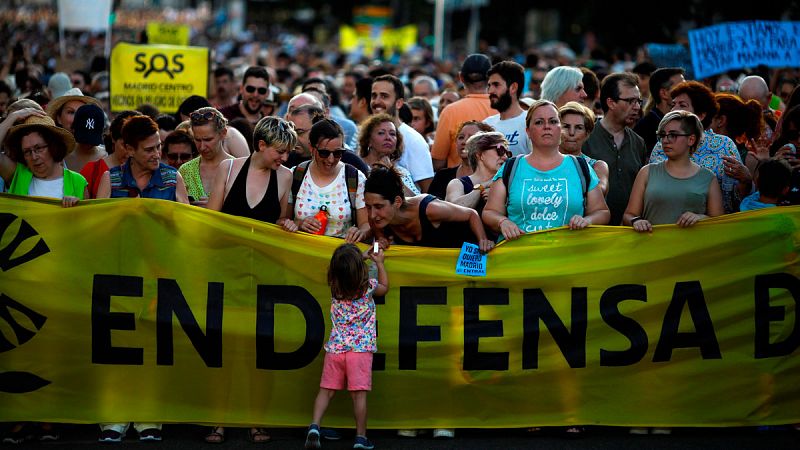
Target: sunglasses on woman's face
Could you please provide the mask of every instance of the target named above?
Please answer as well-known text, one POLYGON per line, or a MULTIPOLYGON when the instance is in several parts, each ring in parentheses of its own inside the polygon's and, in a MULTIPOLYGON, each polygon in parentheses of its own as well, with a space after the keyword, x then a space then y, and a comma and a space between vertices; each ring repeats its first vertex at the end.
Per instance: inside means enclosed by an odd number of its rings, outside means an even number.
POLYGON ((505 156, 510 159, 513 155, 513 153, 509 150, 507 146, 501 143, 500 143, 495 146, 496 147, 489 149, 491 150, 495 150, 500 157, 505 156))
POLYGON ((257 91, 258 91, 258 94, 262 95, 266 95, 268 91, 269 90, 265 87, 257 87, 249 85, 245 86, 245 88, 246 92, 251 94, 257 91))
POLYGON ((346 150, 344 149, 327 150, 325 149, 318 149, 317 152, 321 159, 327 159, 332 153, 334 157, 336 159, 340 159, 346 150))

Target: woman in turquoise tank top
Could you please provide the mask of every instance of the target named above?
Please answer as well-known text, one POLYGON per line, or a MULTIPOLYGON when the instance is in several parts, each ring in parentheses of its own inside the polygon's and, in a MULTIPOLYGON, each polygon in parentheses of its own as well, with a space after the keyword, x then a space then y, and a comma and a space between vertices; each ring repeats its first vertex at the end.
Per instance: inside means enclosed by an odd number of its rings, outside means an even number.
POLYGON ((709 170, 693 162, 691 158, 703 134, 703 127, 698 117, 691 112, 676 110, 665 115, 659 125, 657 135, 667 159, 661 162, 648 164, 641 169, 636 178, 623 219, 623 224, 631 226, 638 232, 652 232, 652 225, 667 224, 675 224, 681 227, 689 227, 706 218, 723 214, 722 193, 715 175, 709 170))

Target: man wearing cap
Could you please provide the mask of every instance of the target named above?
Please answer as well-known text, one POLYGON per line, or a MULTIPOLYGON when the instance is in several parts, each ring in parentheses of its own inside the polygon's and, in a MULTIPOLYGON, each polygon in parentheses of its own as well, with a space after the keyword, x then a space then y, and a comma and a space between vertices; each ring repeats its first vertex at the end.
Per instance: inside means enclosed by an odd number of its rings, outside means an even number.
POLYGON ((489 58, 482 54, 471 54, 465 59, 458 77, 467 89, 467 95, 462 99, 448 106, 440 114, 434 141, 431 151, 434 168, 438 170, 445 167, 455 167, 462 162, 455 145, 455 137, 459 124, 469 120, 481 121, 498 112, 491 108, 487 87, 488 75, 491 65, 489 58))
POLYGON ((224 107, 219 110, 228 121, 241 117, 247 119, 251 124, 255 125, 262 117, 261 109, 264 101, 267 97, 270 87, 269 75, 265 67, 259 66, 251 66, 245 71, 239 91, 241 98, 239 102, 229 106, 224 107))
POLYGON ((105 119, 105 115, 101 108, 93 104, 87 104, 78 108, 75 113, 72 128, 72 132, 77 143, 75 151, 69 154, 64 160, 65 166, 73 171, 80 172, 87 163, 100 159, 107 156, 107 152, 100 146, 103 142, 103 132, 105 119))
POLYGON ((56 125, 68 130, 72 130, 72 123, 74 119, 74 114, 80 106, 91 103, 99 107, 99 102, 93 97, 84 96, 79 88, 71 88, 62 95, 50 101, 47 106, 47 112, 56 125))

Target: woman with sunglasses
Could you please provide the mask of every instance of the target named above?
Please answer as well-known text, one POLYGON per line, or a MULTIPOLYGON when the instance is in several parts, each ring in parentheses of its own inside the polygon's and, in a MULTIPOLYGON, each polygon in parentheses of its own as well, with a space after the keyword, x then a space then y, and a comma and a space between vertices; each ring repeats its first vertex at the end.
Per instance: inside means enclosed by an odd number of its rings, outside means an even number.
POLYGON ((639 232, 652 232, 652 225, 665 224, 675 224, 681 227, 689 227, 708 217, 723 215, 722 193, 716 177, 710 170, 695 163, 692 156, 703 138, 703 126, 700 120, 695 114, 681 110, 668 112, 662 119, 657 130, 660 147, 668 159, 657 163, 650 163, 642 168, 635 179, 628 205, 623 216, 623 224, 629 226, 639 232))
POLYGON ((182 165, 179 170, 185 181, 188 193, 191 199, 192 205, 206 207, 218 168, 223 161, 235 158, 224 150, 223 143, 228 131, 227 120, 219 111, 212 107, 203 107, 189 114, 192 135, 199 154, 199 156, 182 165))
POLYGON ((445 200, 463 206, 474 209, 481 214, 489 194, 492 180, 499 169, 512 154, 508 147, 508 142, 501 132, 478 132, 469 138, 466 144, 466 149, 468 153, 468 162, 474 173, 470 175, 451 180, 447 188, 447 194, 445 200))
POLYGON ((403 149, 403 138, 395 126, 393 118, 386 114, 375 114, 365 119, 361 126, 359 137, 359 155, 370 168, 380 166, 394 168, 401 176, 404 187, 404 191, 407 196, 412 196, 421 194, 419 187, 415 184, 408 170, 396 163, 402 155, 403 149))
POLYGON ((515 167, 508 175, 508 186, 503 175, 504 169, 499 170, 494 179, 487 203, 482 214, 484 223, 492 230, 501 234, 504 239, 513 240, 525 233, 566 226, 573 230, 582 229, 592 225, 606 225, 610 219, 610 212, 600 189, 597 175, 591 167, 585 167, 588 176, 584 175, 580 159, 560 153, 561 125, 556 105, 549 100, 538 100, 533 102, 526 115, 526 133, 532 142, 532 152, 526 155, 520 155, 508 160, 504 166, 515 167))
POLYGON ((313 124, 309 132, 310 151, 312 157, 310 161, 301 163, 293 169, 295 183, 289 205, 289 217, 293 217, 293 221, 286 221, 283 228, 290 232, 298 230, 310 233, 343 238, 349 243, 359 242, 371 235, 367 212, 364 203, 364 185, 366 178, 362 172, 341 160, 347 150, 343 147, 344 133, 340 125, 330 119, 320 119, 313 124), (324 206, 329 217, 325 226, 315 217, 324 206))
POLYGON ((608 164, 604 161, 591 158, 582 152, 583 145, 589 137, 593 130, 596 119, 594 112, 586 106, 577 102, 572 101, 559 108, 559 116, 562 124, 561 135, 561 143, 558 149, 561 153, 578 157, 584 158, 594 170, 598 177, 601 190, 604 196, 608 193, 608 185, 609 169, 608 164))

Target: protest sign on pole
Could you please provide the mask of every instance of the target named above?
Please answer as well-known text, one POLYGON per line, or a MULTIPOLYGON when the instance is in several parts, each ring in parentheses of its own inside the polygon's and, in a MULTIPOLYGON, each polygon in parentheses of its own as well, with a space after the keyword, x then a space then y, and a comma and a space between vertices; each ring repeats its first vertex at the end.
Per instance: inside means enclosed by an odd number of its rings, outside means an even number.
POLYGON ((139 45, 120 43, 114 47, 111 57, 111 74, 110 93, 111 111, 116 112, 128 109, 134 109, 144 103, 152 104, 165 113, 175 113, 182 101, 192 95, 207 96, 209 53, 207 48, 201 47, 158 45, 139 45))
POLYGON ((726 23, 690 31, 689 36, 691 56, 696 79, 702 79, 734 69, 753 68, 760 65, 771 67, 800 67, 800 22, 756 21, 726 23))
POLYGON ((162 44, 173 45, 188 46, 190 42, 190 26, 183 24, 178 24, 159 22, 148 22, 146 29, 149 44, 162 44))
POLYGON ((106 49, 105 54, 108 55, 110 48, 110 36, 111 30, 109 17, 110 17, 112 5, 112 0, 95 0, 91 2, 91 7, 87 8, 87 2, 82 0, 58 0, 59 33, 61 58, 65 58, 65 52, 64 30, 77 30, 104 31, 106 34, 106 49))

